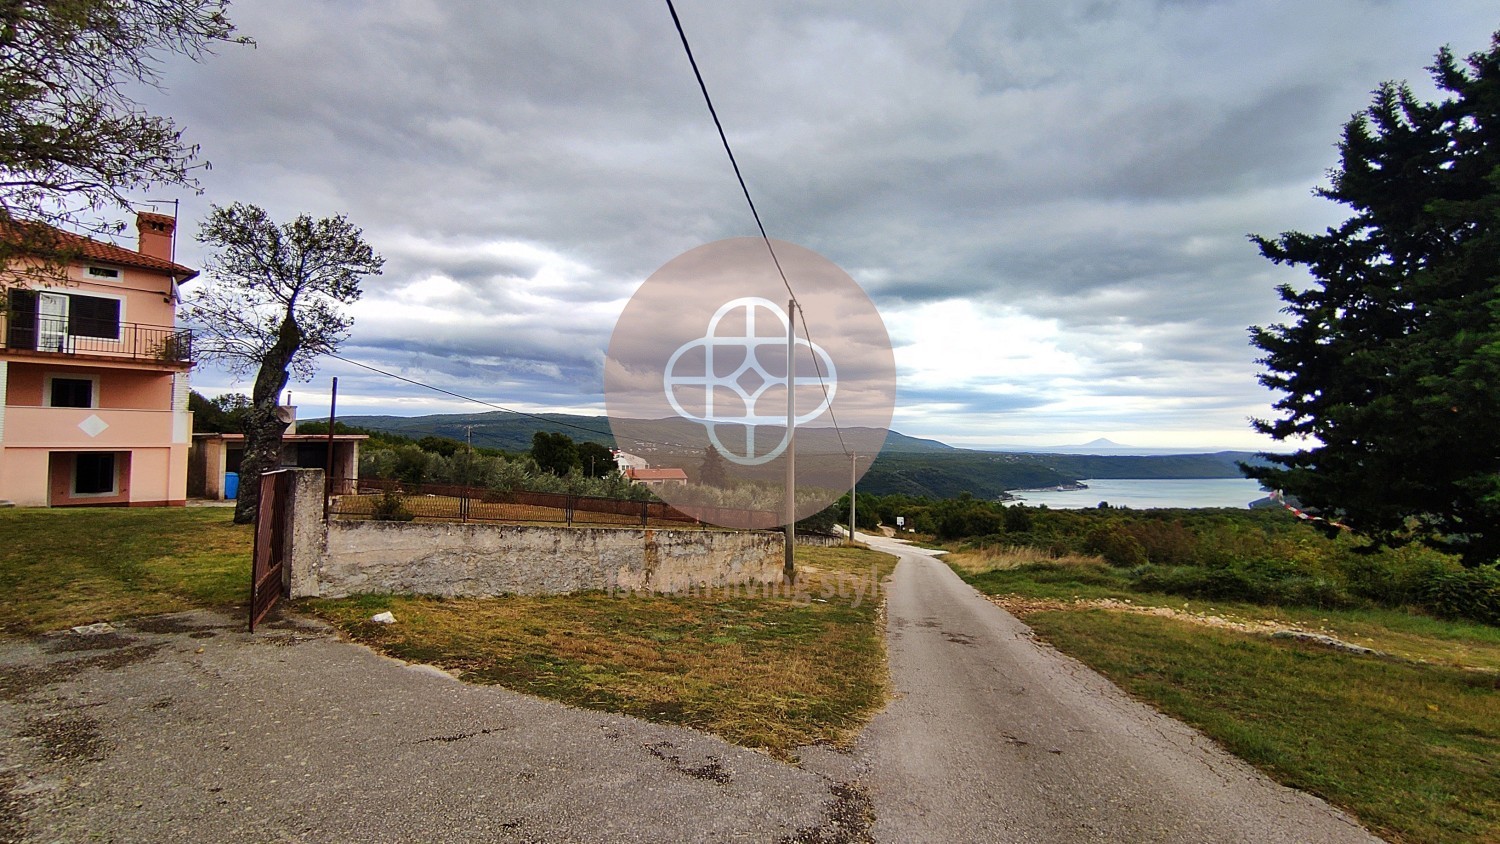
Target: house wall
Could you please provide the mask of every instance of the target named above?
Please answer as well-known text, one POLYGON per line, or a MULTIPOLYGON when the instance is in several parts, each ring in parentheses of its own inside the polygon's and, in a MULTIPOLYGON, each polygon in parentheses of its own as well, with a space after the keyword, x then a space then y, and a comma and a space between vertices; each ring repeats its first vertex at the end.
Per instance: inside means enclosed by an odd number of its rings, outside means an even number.
POLYGON ((153 506, 186 504, 186 473, 187 445, 164 448, 146 448, 133 450, 131 460, 131 497, 130 502, 132 506, 153 506))
MULTIPOLYGON (((160 272, 119 266, 103 262, 82 262, 68 267, 66 284, 43 285, 32 277, 18 276, 7 282, 18 287, 63 293, 121 299, 120 322, 155 326, 170 327, 175 325, 175 305, 171 300, 171 278, 160 272), (120 279, 112 280, 97 279, 87 274, 88 266, 97 266, 120 270, 120 279)), ((4 312, 0 309, 0 329, 4 329, 4 312)))
POLYGON ((25 407, 9 406, 7 410, 6 447, 35 447, 59 449, 112 447, 124 449, 172 445, 175 420, 173 410, 126 410, 118 409, 25 407), (87 425, 96 419, 106 426, 101 429, 87 425))
POLYGON ((81 263, 69 268, 69 286, 61 292, 122 298, 121 322, 160 326, 173 326, 175 322, 175 306, 170 300, 170 279, 162 273, 101 263, 81 263), (119 280, 100 280, 86 274, 89 265, 113 268, 122 271, 119 280))
POLYGON ((5 448, 0 453, 0 500, 8 500, 19 506, 45 506, 49 505, 50 485, 49 452, 41 449, 21 449, 5 448))
POLYGON ((172 407, 175 372, 143 370, 90 365, 81 366, 70 364, 66 358, 60 358, 55 362, 39 363, 11 361, 5 393, 5 404, 15 406, 39 407, 44 405, 44 388, 47 376, 76 377, 96 377, 99 383, 98 408, 167 409, 172 407))

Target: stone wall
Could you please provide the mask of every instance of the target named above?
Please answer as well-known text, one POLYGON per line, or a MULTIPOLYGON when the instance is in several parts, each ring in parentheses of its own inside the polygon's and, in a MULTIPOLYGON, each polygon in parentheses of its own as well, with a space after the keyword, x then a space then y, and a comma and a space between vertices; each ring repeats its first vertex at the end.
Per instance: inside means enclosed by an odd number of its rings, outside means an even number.
POLYGON ((338 597, 361 593, 431 594, 452 597, 479 597, 506 594, 559 594, 592 590, 673 591, 781 581, 784 555, 783 535, 769 532, 620 528, 582 528, 513 525, 321 520, 321 470, 290 470, 300 474, 293 497, 290 585, 292 597, 338 597))

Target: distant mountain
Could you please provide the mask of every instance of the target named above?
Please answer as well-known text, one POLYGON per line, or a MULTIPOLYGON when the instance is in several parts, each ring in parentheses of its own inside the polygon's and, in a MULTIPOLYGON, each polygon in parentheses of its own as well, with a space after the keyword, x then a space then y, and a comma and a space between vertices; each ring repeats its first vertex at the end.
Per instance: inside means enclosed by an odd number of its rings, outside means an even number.
MULTIPOLYGON (((1208 454, 1132 449, 1102 439, 1080 446, 1032 452, 1006 449, 978 450, 956 448, 936 440, 912 437, 890 430, 880 454, 860 483, 860 491, 881 494, 900 493, 938 498, 952 497, 965 492, 981 498, 994 498, 1010 490, 1053 486, 1083 479, 1186 479, 1240 477, 1237 461, 1259 462, 1254 452, 1224 451, 1208 454), (1111 446, 1120 450, 1113 453, 1096 453, 1111 446)), ((576 441, 615 445, 607 417, 564 414, 541 414, 534 418, 501 411, 467 414, 444 414, 413 417, 383 416, 346 416, 338 420, 346 424, 414 438, 437 436, 463 441, 471 430, 474 445, 519 452, 529 449, 535 432, 564 432, 576 441)), ((678 443, 702 440, 701 427, 687 420, 663 421, 663 437, 678 443)), ((810 451, 838 451, 830 429, 799 429, 798 438, 810 451)))
POLYGON ((541 414, 536 418, 500 411, 467 414, 441 414, 411 417, 387 416, 340 416, 339 421, 345 424, 418 439, 427 436, 436 436, 465 441, 471 429, 473 445, 512 451, 527 451, 531 446, 535 432, 564 432, 578 442, 593 442, 613 447, 614 443, 607 417, 564 414, 541 414))
POLYGON ((1106 438, 1098 438, 1080 445, 1034 446, 1008 445, 978 446, 976 450, 1018 453, 1043 454, 1092 455, 1129 456, 1200 454, 1209 454, 1231 450, 1221 448, 1163 447, 1145 447, 1120 444, 1106 438))
POLYGON ((883 452, 860 483, 860 490, 878 494, 900 493, 943 498, 967 492, 977 497, 995 498, 1005 491, 1049 487, 1086 479, 1198 479, 1243 477, 1237 466, 1240 461, 1255 464, 1261 460, 1252 452, 1221 452, 1209 454, 1131 455, 1044 454, 955 450, 944 453, 910 454, 883 452))
MULTIPOLYGON (((419 439, 426 436, 440 436, 464 442, 472 429, 473 445, 512 451, 524 451, 530 448, 534 434, 538 432, 563 432, 579 442, 596 442, 613 448, 615 444, 608 417, 564 414, 541 414, 531 417, 500 411, 468 414, 441 414, 411 417, 377 415, 365 416, 340 416, 340 423, 419 439)), ((905 453, 954 452, 955 448, 935 440, 912 437, 891 430, 887 434, 882 452, 905 453)), ((701 427, 686 420, 661 423, 665 437, 675 425, 682 428, 681 434, 672 438, 687 443, 701 438, 701 427)), ((820 429, 799 429, 798 436, 819 436, 820 429)))

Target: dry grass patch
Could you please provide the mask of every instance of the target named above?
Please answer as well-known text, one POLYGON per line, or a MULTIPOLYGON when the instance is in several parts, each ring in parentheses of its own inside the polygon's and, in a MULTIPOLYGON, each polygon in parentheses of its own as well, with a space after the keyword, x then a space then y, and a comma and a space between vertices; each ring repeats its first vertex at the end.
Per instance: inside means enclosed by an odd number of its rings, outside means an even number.
POLYGON ((1009 570, 1026 566, 1041 565, 1064 567, 1101 567, 1107 565, 1101 557, 1072 554, 1053 556, 1045 550, 1029 546, 1013 546, 1003 547, 988 546, 980 548, 958 551, 943 556, 942 561, 964 574, 976 574, 996 570, 1009 570))
POLYGON ((438 665, 470 682, 494 684, 576 705, 704 729, 739 744, 787 756, 798 746, 820 742, 845 744, 886 699, 884 634, 878 620, 878 585, 895 565, 893 556, 858 548, 798 548, 802 575, 796 591, 778 589, 771 597, 727 589, 685 596, 613 596, 603 593, 562 596, 456 599, 379 595, 310 602, 311 607, 355 639, 401 659, 438 665), (389 609, 398 619, 395 625, 372 624, 369 616, 389 609))

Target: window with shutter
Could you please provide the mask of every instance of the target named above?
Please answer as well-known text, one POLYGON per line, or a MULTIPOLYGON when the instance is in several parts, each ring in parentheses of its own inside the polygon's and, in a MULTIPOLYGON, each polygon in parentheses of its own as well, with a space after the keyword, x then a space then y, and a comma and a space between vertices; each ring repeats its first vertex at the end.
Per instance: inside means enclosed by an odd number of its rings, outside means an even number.
POLYGON ((108 298, 74 295, 70 295, 68 318, 68 333, 73 336, 91 337, 109 339, 120 339, 120 300, 108 298))

